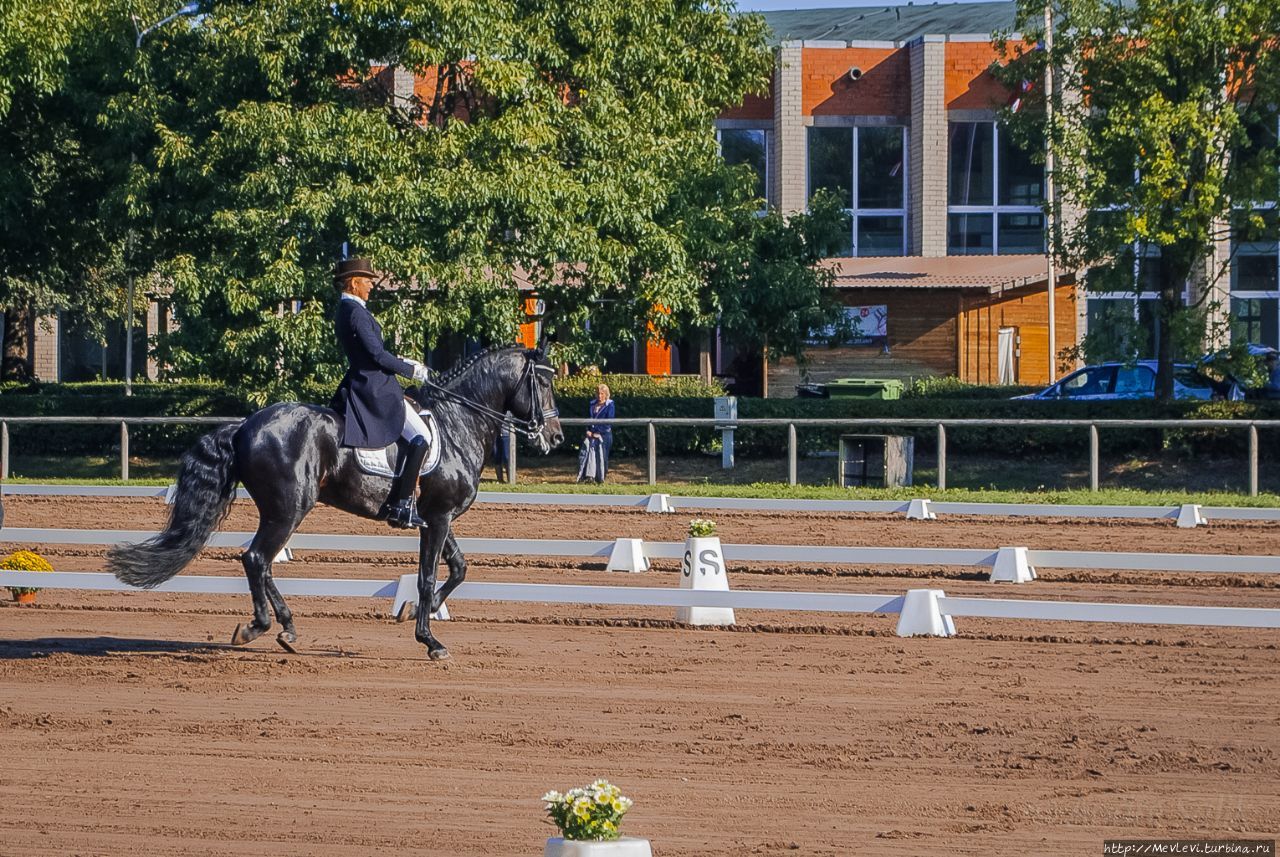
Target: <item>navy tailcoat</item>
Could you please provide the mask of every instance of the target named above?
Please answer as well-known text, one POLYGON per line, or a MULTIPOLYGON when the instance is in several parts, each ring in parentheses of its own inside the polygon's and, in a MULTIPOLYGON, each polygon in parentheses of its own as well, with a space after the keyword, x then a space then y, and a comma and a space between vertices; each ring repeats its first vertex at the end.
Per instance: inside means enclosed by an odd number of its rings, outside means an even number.
POLYGON ((401 434, 405 419, 404 393, 395 375, 413 377, 413 365, 386 351, 380 325, 367 308, 355 301, 344 299, 339 302, 336 320, 336 329, 339 342, 348 359, 349 367, 331 403, 331 407, 345 417, 344 444, 351 447, 380 448, 396 440, 401 434))

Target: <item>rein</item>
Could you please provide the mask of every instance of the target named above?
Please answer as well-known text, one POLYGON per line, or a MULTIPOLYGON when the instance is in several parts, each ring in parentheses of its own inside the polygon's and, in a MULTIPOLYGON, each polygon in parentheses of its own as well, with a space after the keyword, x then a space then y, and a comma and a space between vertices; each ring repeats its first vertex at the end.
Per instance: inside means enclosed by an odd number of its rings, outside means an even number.
POLYGON ((537 387, 536 373, 540 368, 532 358, 526 358, 526 363, 517 385, 526 383, 532 405, 532 413, 529 419, 519 419, 455 392, 428 379, 422 383, 422 387, 453 401, 515 432, 522 434, 530 440, 535 439, 545 427, 547 418, 559 417, 558 408, 544 410, 537 387))

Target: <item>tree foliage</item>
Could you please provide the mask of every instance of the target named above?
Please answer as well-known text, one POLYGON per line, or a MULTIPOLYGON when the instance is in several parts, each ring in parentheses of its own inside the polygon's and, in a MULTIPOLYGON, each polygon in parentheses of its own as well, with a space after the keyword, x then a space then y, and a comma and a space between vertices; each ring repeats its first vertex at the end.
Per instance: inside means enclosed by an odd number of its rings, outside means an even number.
MULTIPOLYGON (((1064 205, 1086 213, 1055 237, 1054 246, 1067 264, 1078 269, 1095 266, 1092 285, 1108 290, 1133 291, 1154 287, 1161 297, 1155 314, 1159 332, 1157 395, 1165 399, 1172 395, 1172 364, 1188 327, 1204 316, 1211 283, 1224 275, 1225 265, 1214 258, 1215 244, 1238 210, 1248 222, 1255 203, 1276 199, 1276 105, 1280 98, 1280 55, 1274 42, 1280 27, 1280 5, 1271 0, 1052 0, 1055 23, 1052 51, 1043 50, 1043 2, 1020 0, 1018 25, 1026 41, 1005 45, 1011 61, 1001 72, 1007 81, 1039 80, 1047 63, 1055 68, 1055 98, 1047 135, 1058 160, 1054 177, 1064 205), (1149 271, 1140 275, 1146 286, 1134 281, 1135 251, 1149 271), (1190 307, 1183 306, 1184 289, 1197 298, 1190 307)), ((1024 134, 1044 132, 1044 113, 1032 109, 1006 118, 1024 134)))
POLYGON ((144 42, 139 64, 147 72, 136 91, 121 99, 116 116, 141 137, 139 168, 132 173, 133 219, 146 226, 158 267, 172 282, 181 328, 168 355, 180 370, 243 379, 273 393, 314 375, 335 379, 341 367, 329 333, 332 264, 343 241, 370 257, 397 285, 375 294, 375 305, 398 349, 418 353, 447 332, 487 337, 511 336, 519 318, 511 283, 520 271, 566 314, 558 326, 570 332, 585 308, 607 299, 637 329, 661 307, 678 313, 700 294, 695 262, 689 257, 681 224, 662 217, 693 163, 707 163, 715 148, 710 122, 719 110, 764 84, 770 63, 759 18, 734 16, 719 2, 423 2, 270 0, 256 4, 209 2, 193 26, 165 28, 144 42), (409 98, 396 97, 390 65, 414 72, 421 81, 409 98))
MULTIPOLYGON (((12 337, 35 313, 57 308, 79 309, 98 322, 123 310, 123 297, 117 285, 122 263, 122 221, 110 208, 111 189, 124 178, 123 170, 98 122, 120 72, 120 39, 113 38, 112 27, 119 31, 126 21, 103 3, 57 4, 15 0, 0 7, 0 236, 0 306, 6 307, 6 353, 12 337)), ((4 369, 6 377, 23 374, 22 362, 7 352, 4 369)))

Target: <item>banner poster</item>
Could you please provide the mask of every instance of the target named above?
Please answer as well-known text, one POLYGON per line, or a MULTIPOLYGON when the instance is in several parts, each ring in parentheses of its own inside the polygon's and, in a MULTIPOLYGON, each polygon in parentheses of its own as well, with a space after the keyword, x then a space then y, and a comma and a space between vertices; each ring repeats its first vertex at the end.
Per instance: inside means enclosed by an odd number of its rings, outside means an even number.
POLYGON ((877 346, 887 349, 887 305, 874 305, 872 306, 852 306, 844 307, 844 319, 841 324, 815 330, 805 342, 812 345, 826 344, 836 346, 851 346, 858 347, 877 346))

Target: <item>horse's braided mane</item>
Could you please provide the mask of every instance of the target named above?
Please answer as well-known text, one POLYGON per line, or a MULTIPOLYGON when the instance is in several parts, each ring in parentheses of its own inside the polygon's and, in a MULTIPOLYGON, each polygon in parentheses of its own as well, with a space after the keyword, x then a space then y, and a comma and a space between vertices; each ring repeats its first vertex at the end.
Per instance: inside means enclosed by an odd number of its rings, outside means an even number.
POLYGON ((510 345, 493 345, 468 357, 433 380, 441 386, 447 386, 459 379, 485 358, 503 351, 521 347, 510 345))

